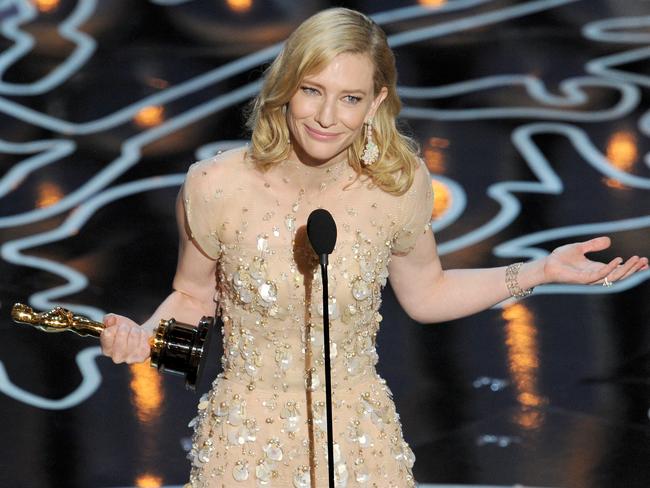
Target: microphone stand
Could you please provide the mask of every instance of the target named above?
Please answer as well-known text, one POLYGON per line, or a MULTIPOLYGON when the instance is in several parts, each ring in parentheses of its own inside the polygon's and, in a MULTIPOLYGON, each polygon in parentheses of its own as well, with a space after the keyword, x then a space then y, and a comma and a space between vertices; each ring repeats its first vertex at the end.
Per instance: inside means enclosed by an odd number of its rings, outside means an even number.
POLYGON ((334 488, 334 467, 333 444, 332 405, 330 349, 329 329, 328 278, 327 270, 328 262, 328 255, 324 253, 319 256, 322 277, 323 301, 323 308, 324 346, 325 383, 326 401, 327 446, 328 458, 329 488, 334 488))
POLYGON ((323 300, 324 354, 326 400, 326 409, 329 487, 334 488, 335 484, 334 469, 333 438, 332 413, 332 397, 330 351, 329 326, 328 273, 327 275, 328 255, 334 251, 337 233, 336 225, 332 216, 328 211, 322 208, 318 208, 309 215, 307 223, 307 232, 309 240, 315 252, 319 257, 322 278, 323 300))

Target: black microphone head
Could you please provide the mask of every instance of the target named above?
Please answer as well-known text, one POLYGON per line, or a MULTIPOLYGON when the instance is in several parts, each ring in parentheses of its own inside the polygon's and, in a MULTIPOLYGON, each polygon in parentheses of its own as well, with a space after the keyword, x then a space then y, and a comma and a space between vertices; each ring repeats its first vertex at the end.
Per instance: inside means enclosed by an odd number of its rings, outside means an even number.
POLYGON ((309 240, 313 248, 317 255, 328 255, 332 253, 337 239, 337 230, 336 225, 332 216, 326 209, 316 209, 309 215, 307 223, 307 232, 309 240))

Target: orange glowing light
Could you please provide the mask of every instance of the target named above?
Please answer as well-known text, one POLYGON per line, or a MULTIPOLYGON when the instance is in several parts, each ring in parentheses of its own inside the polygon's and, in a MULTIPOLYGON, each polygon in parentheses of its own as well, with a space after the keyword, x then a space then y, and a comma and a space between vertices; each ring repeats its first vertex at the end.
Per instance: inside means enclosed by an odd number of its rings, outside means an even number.
POLYGON ((510 374, 517 392, 517 399, 520 405, 520 410, 515 416, 515 420, 523 429, 534 430, 539 428, 543 422, 543 414, 534 408, 543 406, 546 402, 545 398, 539 394, 537 384, 539 361, 539 354, 537 340, 537 329, 534 324, 533 315, 522 303, 516 303, 504 308, 502 316, 507 322, 505 332, 510 374))
POLYGON ((136 409, 137 415, 139 420, 144 423, 150 423, 155 420, 160 416, 162 403, 164 396, 161 384, 161 378, 157 371, 151 367, 149 362, 144 363, 139 363, 130 365, 130 369, 132 374, 132 379, 130 385, 133 394, 132 401, 136 409))
POLYGON ((138 111, 134 117, 134 121, 138 126, 147 128, 156 126, 161 124, 164 120, 165 116, 165 112, 164 107, 160 106, 147 106, 138 111))
POLYGON ((423 6, 428 7, 440 7, 447 3, 447 0, 418 0, 418 3, 423 6))
POLYGON ((537 430, 543 424, 544 420, 544 415, 542 411, 537 409, 520 409, 514 416, 514 421, 519 425, 526 430, 537 430))
POLYGON ((38 195, 36 205, 39 208, 47 207, 52 205, 56 203, 62 199, 64 195, 62 190, 57 184, 50 182, 42 182, 37 189, 38 195))
POLYGON ((226 2, 229 8, 234 12, 239 13, 243 13, 247 12, 251 9, 253 4, 253 0, 227 0, 226 2))
POLYGON ((52 11, 56 9, 60 4, 60 0, 32 0, 37 9, 41 12, 47 13, 52 11))
POLYGON ((612 136, 608 142, 607 151, 607 157, 617 169, 628 170, 632 168, 638 159, 638 153, 636 137, 630 132, 621 131, 614 134, 612 136))
POLYGON ((136 479, 135 484, 136 488, 160 488, 163 482, 162 478, 154 475, 148 474, 143 474, 136 479))
POLYGON ((423 152, 424 160, 426 164, 429 171, 440 174, 440 173, 444 172, 445 164, 444 152, 430 148, 425 148, 423 152))
POLYGON ((629 189, 626 186, 617 180, 610 178, 605 178, 603 179, 607 187, 623 190, 629 189))
MULTIPOLYGON (((634 134, 626 131, 620 131, 613 134, 608 141, 606 154, 608 159, 614 167, 620 170, 628 172, 632 169, 638 160, 639 156, 637 141, 634 134)), ((619 189, 627 188, 617 180, 612 178, 605 178, 605 182, 607 186, 619 189)))
POLYGON ((441 174, 446 171, 446 160, 444 150, 449 147, 449 140, 441 138, 431 137, 427 142, 423 150, 423 157, 429 171, 434 173, 441 174))
POLYGON ((432 219, 438 219, 450 208, 452 201, 451 192, 447 185, 437 180, 432 180, 432 186, 434 197, 432 213, 432 219))
POLYGON ((428 144, 432 147, 437 148, 445 148, 449 147, 450 143, 448 139, 441 138, 437 137, 432 137, 428 140, 428 144))
POLYGON ((165 89, 169 87, 169 83, 168 81, 161 78, 153 77, 151 77, 147 79, 147 84, 152 87, 158 89, 165 89))

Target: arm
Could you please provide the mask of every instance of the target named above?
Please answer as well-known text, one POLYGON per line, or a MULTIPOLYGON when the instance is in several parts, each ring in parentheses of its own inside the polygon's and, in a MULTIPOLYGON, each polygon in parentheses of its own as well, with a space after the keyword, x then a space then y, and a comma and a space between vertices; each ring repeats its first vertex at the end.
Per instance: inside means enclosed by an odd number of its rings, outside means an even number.
POLYGON ((181 190, 176 202, 176 214, 179 239, 179 253, 176 271, 172 285, 173 291, 161 304, 147 321, 142 326, 152 332, 158 325, 160 319, 167 319, 174 317, 177 321, 196 325, 203 316, 214 316, 215 310, 215 304, 213 299, 216 286, 216 277, 215 273, 216 261, 205 255, 191 238, 189 228, 186 221, 181 190))
MULTIPOLYGON (((437 252, 433 233, 429 230, 418 238, 414 249, 405 256, 393 256, 389 268, 390 282, 400 304, 409 316, 418 322, 427 323, 446 321, 470 315, 488 308, 510 297, 505 278, 505 267, 479 269, 443 270, 437 252)), ((585 253, 606 249, 611 244, 608 237, 600 237, 586 242, 571 244, 558 248, 546 257, 523 264, 518 273, 519 288, 525 289, 552 282, 584 284, 596 284, 607 278, 612 281, 623 279, 640 270, 648 270, 648 259, 635 256, 622 264, 622 258, 616 258, 607 264, 591 261, 585 257, 585 253)))
POLYGON ((109 313, 104 319, 106 327, 101 337, 101 343, 104 354, 111 357, 115 363, 126 362, 131 363, 144 361, 149 357, 150 351, 149 339, 161 319, 175 318, 177 321, 196 325, 202 316, 214 316, 215 306, 213 299, 216 284, 215 271, 216 261, 205 255, 191 237, 186 218, 182 197, 182 188, 176 203, 176 214, 179 237, 179 252, 177 268, 173 282, 173 291, 159 306, 148 320, 140 326, 128 318, 109 313))

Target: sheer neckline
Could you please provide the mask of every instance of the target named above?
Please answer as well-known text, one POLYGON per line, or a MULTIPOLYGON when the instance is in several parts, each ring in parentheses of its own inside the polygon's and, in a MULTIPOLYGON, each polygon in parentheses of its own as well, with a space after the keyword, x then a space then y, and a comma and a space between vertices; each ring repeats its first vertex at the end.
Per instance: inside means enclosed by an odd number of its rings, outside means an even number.
POLYGON ((338 161, 334 160, 318 165, 314 165, 314 166, 303 163, 297 159, 288 158, 283 161, 280 164, 284 166, 288 169, 305 172, 318 174, 319 173, 326 172, 330 173, 341 168, 342 167, 349 166, 347 158, 343 158, 338 161))
POLYGON ((293 159, 287 159, 278 164, 279 174, 285 183, 290 183, 299 188, 306 190, 312 188, 317 188, 321 190, 328 186, 345 178, 346 183, 351 179, 349 173, 354 171, 346 159, 330 162, 317 166, 310 166, 293 159))

